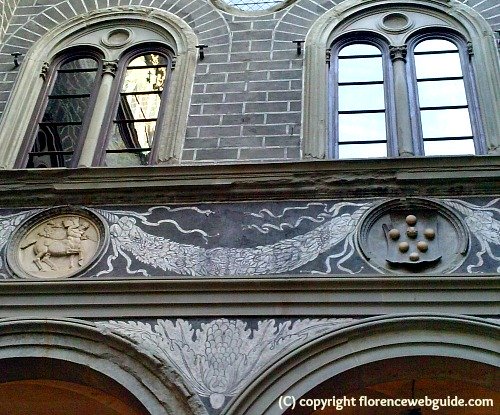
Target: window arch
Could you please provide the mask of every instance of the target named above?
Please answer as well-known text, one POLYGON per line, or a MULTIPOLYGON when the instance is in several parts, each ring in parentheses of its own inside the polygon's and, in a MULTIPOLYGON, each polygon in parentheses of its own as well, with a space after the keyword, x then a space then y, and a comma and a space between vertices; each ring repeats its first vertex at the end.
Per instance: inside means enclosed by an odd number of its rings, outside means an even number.
POLYGON ((102 69, 102 55, 96 51, 92 50, 76 51, 71 49, 59 55, 54 61, 48 70, 47 81, 39 100, 33 126, 27 133, 28 137, 19 156, 18 165, 24 167, 32 168, 49 167, 74 167, 79 157, 90 119, 92 105, 95 100, 100 82, 99 75, 102 69))
MULTIPOLYGON (((157 11, 153 13, 147 8, 131 6, 130 8, 101 10, 73 18, 47 33, 31 48, 23 62, 0 127, 0 140, 6 144, 0 151, 0 166, 4 168, 21 167, 69 167, 107 165, 133 165, 177 163, 180 159, 187 123, 190 96, 193 83, 197 56, 197 39, 193 31, 182 19, 168 12, 157 11), (118 85, 125 74, 124 69, 130 59, 141 53, 149 59, 162 59, 159 64, 150 63, 145 66, 154 72, 164 67, 165 85, 160 91, 139 91, 142 95, 160 103, 150 121, 154 121, 156 134, 147 146, 131 141, 133 129, 129 129, 129 148, 122 153, 145 152, 150 154, 138 161, 136 157, 121 157, 119 163, 106 162, 107 136, 111 126, 119 119, 108 108, 119 105, 118 95, 124 97, 129 91, 120 91, 118 85), (86 96, 58 97, 51 91, 61 75, 61 59, 71 61, 74 57, 88 52, 96 62, 96 89, 86 96), (74 140, 62 140, 55 134, 51 134, 51 146, 47 147, 47 140, 37 137, 42 125, 49 120, 42 118, 47 105, 54 106, 57 99, 75 103, 77 99, 87 99, 90 110, 80 119, 63 120, 69 122, 80 122, 78 134, 74 133, 74 140), (33 122, 38 130, 30 129, 33 122), (36 155, 38 164, 33 163, 36 155)), ((72 105, 62 105, 66 118, 70 118, 72 105)))
POLYGON ((337 159, 352 158, 384 157, 395 153, 391 113, 393 109, 392 84, 392 71, 388 61, 389 49, 383 41, 367 34, 354 37, 348 37, 333 44, 330 50, 331 62, 329 68, 329 94, 330 108, 329 129, 331 136, 329 143, 329 157, 337 159))
POLYGON ((361 3, 348 0, 323 15, 313 26, 306 37, 304 73, 303 125, 302 138, 304 158, 347 158, 471 154, 499 154, 500 107, 498 99, 500 74, 493 32, 483 18, 467 6, 454 1, 444 4, 432 1, 416 0, 410 3, 369 0, 361 3), (385 105, 385 138, 380 133, 384 127, 382 120, 382 107, 371 108, 375 103, 375 97, 371 98, 367 85, 382 84, 382 79, 372 80, 373 72, 355 81, 358 85, 343 83, 342 61, 350 59, 367 64, 369 56, 342 57, 342 49, 347 43, 363 45, 371 43, 380 49, 380 56, 373 56, 372 60, 382 58, 385 105), (433 59, 455 58, 454 72, 433 75, 422 75, 423 61, 433 59), (342 99, 342 90, 355 89, 359 90, 350 97, 358 96, 356 107, 344 109, 337 104, 342 99), (355 136, 346 136, 340 119, 349 117, 353 120, 347 124, 355 136), (448 45, 448 50, 442 49, 433 52, 422 48, 432 48, 432 44, 448 45), (430 92, 437 92, 439 86, 442 94, 432 101, 430 92), (379 121, 370 120, 369 112, 378 113, 379 121), (453 88, 455 98, 443 96, 453 88), (449 123, 450 118, 461 118, 461 123, 449 123), (386 155, 381 148, 386 139, 386 155), (358 146, 344 143, 349 139, 358 146), (364 150, 376 148, 377 143, 381 150, 364 150), (327 64, 324 58, 325 48, 327 52, 327 64), (354 151, 342 152, 343 147, 354 151))
POLYGON ((149 45, 126 52, 119 62, 109 110, 106 118, 110 121, 102 133, 102 142, 101 151, 97 152, 94 164, 109 166, 128 166, 154 164, 157 157, 157 144, 160 131, 158 124, 163 114, 174 61, 173 51, 159 45, 149 45))

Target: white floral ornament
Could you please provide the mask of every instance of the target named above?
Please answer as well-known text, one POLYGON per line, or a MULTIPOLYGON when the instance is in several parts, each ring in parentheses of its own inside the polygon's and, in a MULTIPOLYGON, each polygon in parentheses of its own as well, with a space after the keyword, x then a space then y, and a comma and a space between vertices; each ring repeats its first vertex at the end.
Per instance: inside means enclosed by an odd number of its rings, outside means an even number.
MULTIPOLYGON (((469 229, 479 242, 482 250, 474 254, 478 259, 476 264, 472 264, 467 267, 467 272, 472 273, 474 268, 480 268, 484 263, 483 257, 485 253, 492 259, 496 261, 500 261, 500 255, 497 253, 500 246, 500 221, 494 217, 494 213, 500 214, 500 209, 493 207, 500 199, 495 199, 484 206, 480 206, 460 200, 445 200, 446 204, 455 209, 464 215, 464 219, 469 229)), ((496 270, 500 273, 500 265, 496 270)))
POLYGON ((256 329, 248 328, 247 323, 240 320, 221 318, 202 324, 200 329, 195 330, 188 321, 178 319, 175 323, 169 320, 158 320, 154 327, 147 323, 128 321, 105 321, 96 323, 97 327, 105 334, 112 332, 133 341, 138 347, 153 354, 177 370, 196 393, 203 397, 209 397, 211 406, 215 409, 221 409, 227 398, 235 396, 242 391, 246 384, 274 358, 320 335, 331 331, 342 325, 348 324, 356 320, 348 318, 342 319, 306 319, 276 323, 274 319, 259 321, 256 329))
MULTIPOLYGON (((150 234, 138 226, 134 217, 118 215, 103 211, 98 212, 110 221, 111 242, 114 254, 107 258, 108 269, 100 272, 97 276, 109 273, 113 270, 112 261, 120 256, 126 260, 128 274, 140 273, 145 276, 149 275, 145 269, 131 270, 132 261, 129 254, 138 261, 153 267, 183 275, 200 276, 222 276, 278 274, 294 270, 316 259, 319 255, 328 251, 344 240, 343 252, 331 255, 326 260, 327 272, 331 272, 330 259, 340 258, 337 264, 338 268, 349 273, 354 273, 352 270, 342 267, 342 263, 355 253, 354 240, 355 230, 360 219, 372 204, 368 203, 357 204, 345 202, 335 204, 329 210, 329 220, 306 233, 268 245, 241 248, 219 247, 209 249, 195 245, 179 243, 171 239, 150 234), (352 213, 339 214, 340 209, 354 205, 357 209, 352 213)), ((207 235, 203 230, 196 229, 191 231, 207 235)))

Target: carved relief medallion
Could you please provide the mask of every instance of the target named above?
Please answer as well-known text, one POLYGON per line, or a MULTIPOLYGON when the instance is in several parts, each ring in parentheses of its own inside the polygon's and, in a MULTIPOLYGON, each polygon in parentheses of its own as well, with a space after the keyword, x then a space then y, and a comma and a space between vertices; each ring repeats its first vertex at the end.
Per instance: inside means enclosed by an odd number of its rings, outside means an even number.
POLYGON ((107 238, 107 231, 104 224, 97 215, 85 209, 74 209, 68 208, 56 208, 47 210, 27 220, 17 229, 9 245, 7 259, 9 265, 16 275, 23 277, 54 278, 63 278, 72 276, 85 270, 96 261, 102 252, 107 238))
POLYGON ((371 266, 382 272, 391 271, 402 273, 433 272, 450 272, 458 267, 463 261, 468 248, 469 238, 466 228, 458 216, 445 206, 432 200, 412 198, 410 199, 392 200, 379 205, 367 213, 359 228, 358 239, 358 244, 363 256, 371 266))

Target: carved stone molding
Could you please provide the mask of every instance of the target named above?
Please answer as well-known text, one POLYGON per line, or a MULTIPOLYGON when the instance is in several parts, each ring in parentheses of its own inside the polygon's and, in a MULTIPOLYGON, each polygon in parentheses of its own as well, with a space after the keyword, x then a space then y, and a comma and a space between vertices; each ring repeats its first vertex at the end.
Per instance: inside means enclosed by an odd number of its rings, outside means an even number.
POLYGON ((116 73, 118 66, 118 61, 116 60, 103 60, 103 75, 105 74, 109 74, 113 76, 113 78, 116 74, 116 73))
POLYGON ((390 52, 390 57, 393 62, 400 60, 406 62, 407 48, 406 44, 401 46, 390 46, 389 50, 390 52))
POLYGON ((44 62, 41 69, 40 73, 40 77, 45 81, 48 74, 48 73, 50 66, 49 62, 44 62))

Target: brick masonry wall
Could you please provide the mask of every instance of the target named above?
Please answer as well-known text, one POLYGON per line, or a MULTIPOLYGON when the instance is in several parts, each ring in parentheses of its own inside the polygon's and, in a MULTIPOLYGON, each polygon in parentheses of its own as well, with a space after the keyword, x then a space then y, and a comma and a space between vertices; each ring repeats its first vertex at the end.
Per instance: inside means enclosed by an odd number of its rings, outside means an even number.
POLYGON ((13 15, 19 0, 0 0, 0 45, 8 28, 11 19, 13 15))
MULTIPOLYGON (((300 131, 302 75, 302 56, 297 55, 294 40, 303 40, 315 19, 340 2, 328 0, 299 0, 283 10, 257 17, 240 17, 223 12, 205 0, 5 0, 1 3, 3 40, 0 51, 0 112, 4 109, 17 74, 10 53, 16 52, 26 53, 30 46, 41 36, 59 23, 77 15, 108 7, 133 5, 155 8, 171 12, 183 19, 193 28, 201 44, 208 45, 204 60, 198 62, 182 162, 187 163, 202 163, 292 160, 300 158, 300 131)), ((500 30, 500 3, 496 0, 463 0, 482 14, 495 30, 500 30)))

